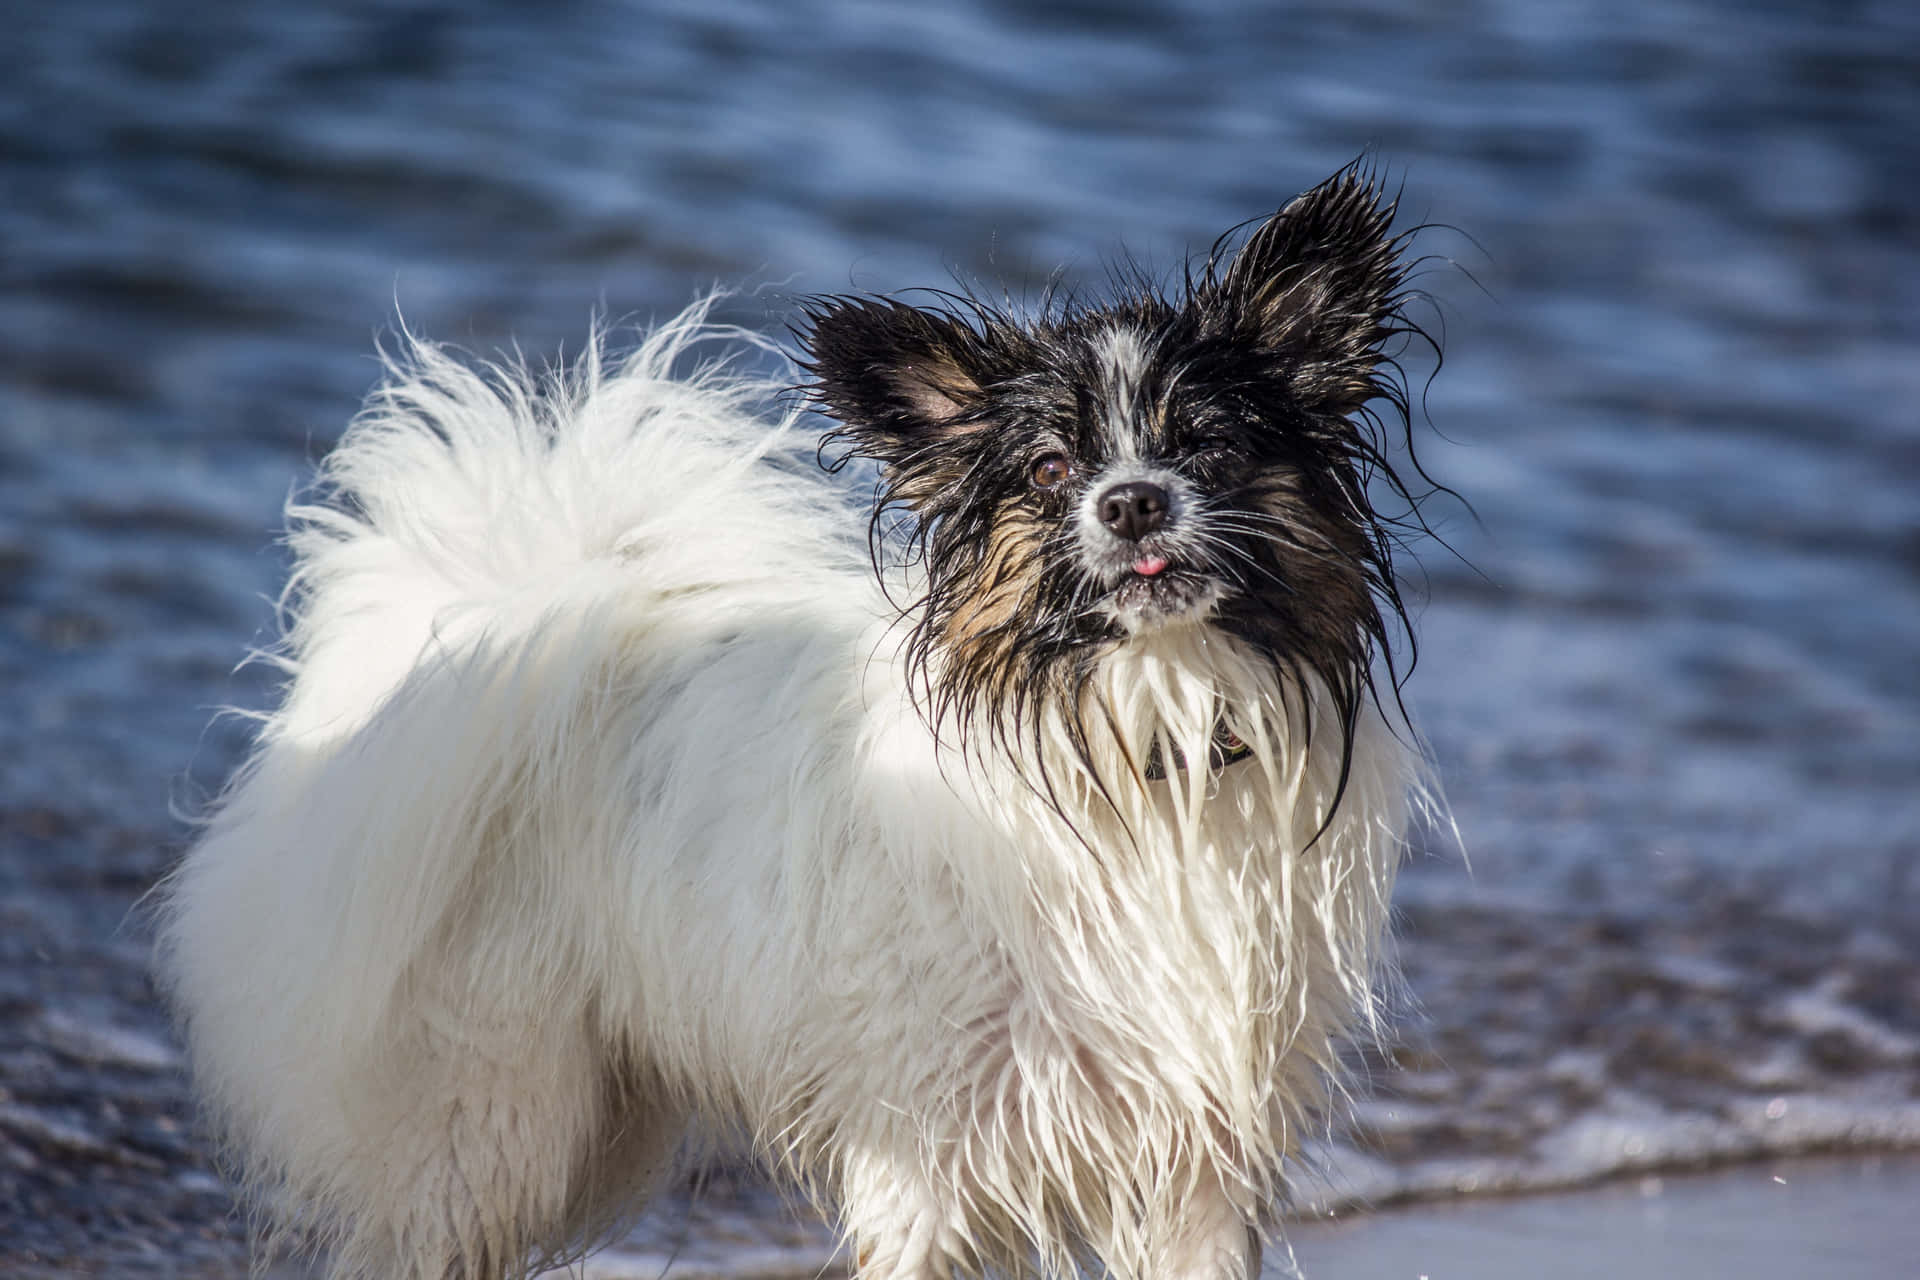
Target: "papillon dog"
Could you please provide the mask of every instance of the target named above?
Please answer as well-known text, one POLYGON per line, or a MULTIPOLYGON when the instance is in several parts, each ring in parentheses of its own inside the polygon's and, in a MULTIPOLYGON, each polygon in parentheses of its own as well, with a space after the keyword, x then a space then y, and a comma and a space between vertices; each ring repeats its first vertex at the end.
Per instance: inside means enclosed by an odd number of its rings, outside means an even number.
POLYGON ((743 339, 695 306, 615 361, 600 340, 564 369, 481 366, 412 339, 290 514, 282 699, 164 892, 160 969, 183 1024, 205 1110, 270 1235, 329 1251, 336 1276, 478 1279, 531 1274, 609 1238, 702 1135, 747 1139, 769 1169, 834 1212, 861 1280, 1102 1271, 1121 1280, 1249 1280, 1295 1159, 1338 1095, 1342 1044, 1379 1020, 1389 889, 1428 784, 1392 657, 1406 622, 1393 565, 1403 523, 1374 498, 1412 499, 1388 455, 1409 408, 1396 357, 1409 335, 1406 240, 1376 179, 1349 168, 1161 284, 1127 277, 1111 299, 992 305, 968 295, 813 297, 798 310, 800 396, 693 348, 743 339))

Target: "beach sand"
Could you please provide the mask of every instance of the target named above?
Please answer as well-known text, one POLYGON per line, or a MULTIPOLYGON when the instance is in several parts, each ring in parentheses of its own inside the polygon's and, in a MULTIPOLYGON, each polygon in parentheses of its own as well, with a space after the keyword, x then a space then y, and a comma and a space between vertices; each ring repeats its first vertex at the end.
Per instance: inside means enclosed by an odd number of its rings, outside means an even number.
MULTIPOLYGON (((1299 1273, 1309 1280, 1647 1280, 1736 1276, 1746 1280, 1904 1280, 1920 1275, 1920 1158, 1853 1157, 1775 1162, 1697 1175, 1648 1177, 1578 1192, 1424 1205, 1293 1227, 1289 1232, 1299 1273)), ((1287 1275, 1285 1258, 1268 1258, 1268 1280, 1287 1275)))
MULTIPOLYGON (((1293 1254, 1270 1248, 1262 1280, 1653 1280, 1740 1277, 1744 1280, 1909 1280, 1920 1273, 1920 1156, 1858 1156, 1752 1164, 1703 1174, 1642 1178, 1574 1192, 1427 1203, 1289 1227, 1293 1254)), ((658 1213, 625 1244, 597 1255, 583 1269, 590 1280, 741 1280, 797 1280, 845 1273, 818 1227, 775 1212, 751 1221, 697 1202, 658 1213)))

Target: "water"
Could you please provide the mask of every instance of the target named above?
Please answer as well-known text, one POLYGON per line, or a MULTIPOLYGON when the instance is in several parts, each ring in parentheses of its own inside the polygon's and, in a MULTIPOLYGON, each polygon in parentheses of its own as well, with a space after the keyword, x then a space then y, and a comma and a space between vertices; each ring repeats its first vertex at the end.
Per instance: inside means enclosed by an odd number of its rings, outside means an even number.
POLYGON ((1427 396, 1429 465, 1477 507, 1432 510, 1462 558, 1426 551, 1421 663, 1410 692, 1440 759, 1474 872, 1439 856, 1414 865, 1404 895, 1411 986, 1428 1011, 1407 1048, 1372 1065, 1376 1097, 1361 1113, 1369 1154, 1335 1151, 1332 1199, 1575 1181, 1624 1169, 1772 1150, 1920 1141, 1912 1076, 1920 1051, 1920 524, 1920 12, 1911 5, 1390 1, 1264 9, 1208 0, 1100 4, 662 3, 233 6, 108 0, 14 14, 0 58, 0 808, 11 830, 57 830, 58 867, 8 845, 7 890, 145 882, 162 864, 169 801, 189 803, 232 765, 245 725, 206 723, 209 706, 261 701, 264 679, 231 668, 268 630, 282 563, 268 541, 280 504, 374 379, 373 335, 394 322, 480 350, 576 345, 590 313, 665 315, 715 281, 764 286, 732 305, 734 319, 776 329, 792 292, 986 281, 1029 292, 1057 267, 1089 283, 1119 248, 1161 268, 1366 151, 1392 175, 1422 233, 1448 358, 1427 396))

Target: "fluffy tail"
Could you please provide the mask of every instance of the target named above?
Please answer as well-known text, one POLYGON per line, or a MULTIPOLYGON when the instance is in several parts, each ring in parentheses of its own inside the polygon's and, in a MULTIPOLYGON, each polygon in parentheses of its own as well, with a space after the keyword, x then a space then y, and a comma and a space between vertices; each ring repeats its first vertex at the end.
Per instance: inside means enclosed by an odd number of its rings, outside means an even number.
POLYGON ((160 968, 187 1031, 199 1088, 234 1159, 276 1227, 317 1230, 346 1274, 502 1273, 593 1223, 582 1192, 602 1181, 597 1133, 618 1128, 651 1150, 620 1155, 641 1175, 676 1138, 668 1117, 635 1115, 628 1082, 610 1081, 591 981, 607 929, 548 927, 605 918, 613 875, 560 867, 546 850, 612 850, 623 814, 561 803, 615 768, 598 732, 623 655, 671 620, 675 593, 754 595, 785 572, 781 557, 818 555, 797 537, 776 545, 752 532, 793 501, 792 471, 765 463, 782 432, 757 416, 778 388, 709 365, 675 378, 693 344, 715 336, 699 303, 610 368, 597 341, 570 370, 467 366, 432 346, 411 342, 323 468, 317 500, 289 509, 295 569, 286 598, 285 703, 263 721, 256 747, 164 892, 160 968))

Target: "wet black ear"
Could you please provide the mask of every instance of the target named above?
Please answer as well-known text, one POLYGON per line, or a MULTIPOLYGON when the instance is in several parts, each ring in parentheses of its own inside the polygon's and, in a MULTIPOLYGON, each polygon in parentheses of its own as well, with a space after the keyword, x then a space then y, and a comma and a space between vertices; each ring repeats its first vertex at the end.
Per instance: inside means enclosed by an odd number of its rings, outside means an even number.
POLYGON ((1236 339, 1283 356, 1294 369, 1295 389, 1303 398, 1344 414, 1377 394, 1371 375, 1381 356, 1380 345, 1397 331, 1404 270, 1398 259, 1401 238, 1388 235, 1395 209, 1371 176, 1351 168, 1290 202, 1251 235, 1224 273, 1199 295, 1200 304, 1218 310, 1236 339))
POLYGON ((844 424, 839 434, 854 444, 858 452, 890 462, 901 462, 941 439, 978 428, 986 354, 976 330, 952 316, 881 298, 829 297, 808 302, 799 336, 808 356, 801 365, 815 380, 809 392, 817 405, 844 424))

